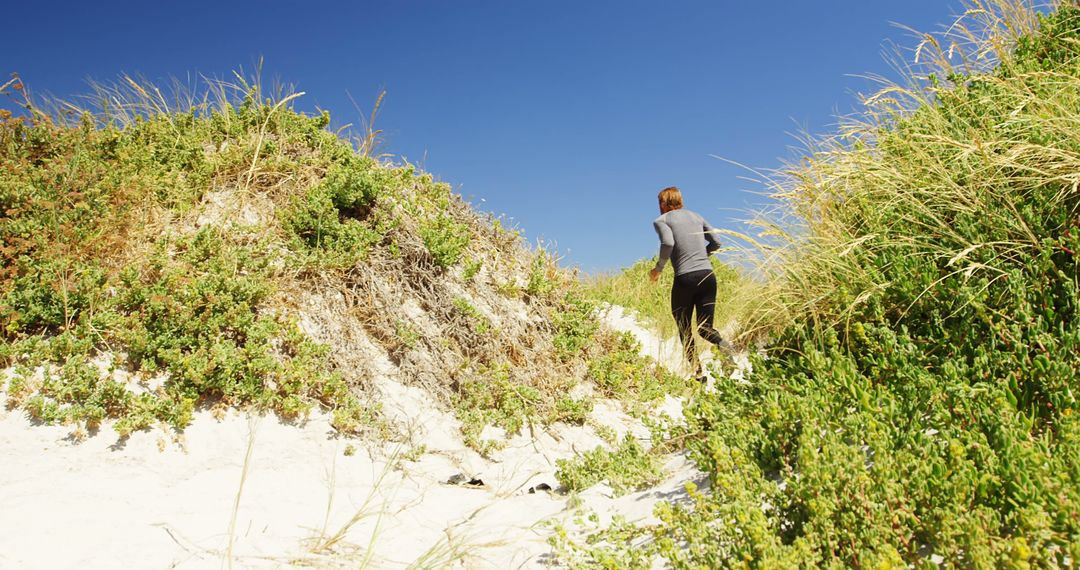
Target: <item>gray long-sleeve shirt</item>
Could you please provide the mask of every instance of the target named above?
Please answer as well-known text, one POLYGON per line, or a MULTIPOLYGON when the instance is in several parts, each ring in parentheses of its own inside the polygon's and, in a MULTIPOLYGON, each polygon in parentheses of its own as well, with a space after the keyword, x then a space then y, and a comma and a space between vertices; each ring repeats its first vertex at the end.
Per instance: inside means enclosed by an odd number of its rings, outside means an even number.
POLYGON ((720 248, 720 244, 710 224, 700 215, 684 208, 667 212, 656 218, 653 224, 661 243, 658 261, 654 269, 661 272, 669 258, 677 276, 697 271, 713 269, 709 260, 709 255, 720 248))

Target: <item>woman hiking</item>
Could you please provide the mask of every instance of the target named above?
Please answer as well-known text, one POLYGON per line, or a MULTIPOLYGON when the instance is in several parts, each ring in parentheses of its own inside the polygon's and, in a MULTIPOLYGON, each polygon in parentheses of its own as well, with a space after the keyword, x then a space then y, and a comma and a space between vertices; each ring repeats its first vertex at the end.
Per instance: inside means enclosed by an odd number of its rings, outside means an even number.
POLYGON ((702 216, 683 207, 682 195, 677 187, 667 187, 658 194, 660 214, 653 224, 660 240, 659 258, 649 277, 655 283, 670 258, 675 275, 671 296, 671 311, 677 325, 685 356, 694 369, 694 377, 700 380, 704 379, 692 332, 693 312, 697 312, 697 331, 700 336, 730 355, 735 348, 713 328, 714 307, 717 290, 717 282, 708 256, 720 248, 720 244, 714 234, 714 230, 702 216))

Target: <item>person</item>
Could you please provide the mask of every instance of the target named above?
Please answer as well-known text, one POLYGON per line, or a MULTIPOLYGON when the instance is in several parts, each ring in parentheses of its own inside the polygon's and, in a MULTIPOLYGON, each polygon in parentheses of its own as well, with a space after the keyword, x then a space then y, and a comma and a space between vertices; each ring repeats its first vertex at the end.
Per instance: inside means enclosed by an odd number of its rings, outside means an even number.
POLYGON ((692 332, 693 315, 696 309, 697 330, 701 337, 715 345, 728 354, 734 351, 733 345, 722 337, 713 327, 714 308, 717 289, 717 283, 710 261, 710 255, 721 247, 712 227, 702 216, 684 207, 681 192, 677 187, 667 187, 659 193, 658 198, 661 215, 652 223, 660 241, 659 257, 649 276, 651 281, 656 282, 670 259, 675 275, 671 296, 671 311, 677 325, 685 356, 694 369, 694 376, 700 380, 704 379, 692 332))

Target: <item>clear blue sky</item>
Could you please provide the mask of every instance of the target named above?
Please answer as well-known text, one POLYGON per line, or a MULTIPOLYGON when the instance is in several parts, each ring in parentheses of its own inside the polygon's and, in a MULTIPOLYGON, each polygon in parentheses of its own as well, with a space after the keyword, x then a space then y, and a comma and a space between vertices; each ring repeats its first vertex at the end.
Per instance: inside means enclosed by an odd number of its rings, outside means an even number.
POLYGON ((123 72, 158 79, 195 73, 222 76, 265 57, 264 76, 281 78, 307 93, 298 107, 330 109, 335 125, 358 120, 348 92, 366 113, 381 88, 388 92, 377 126, 385 131, 385 151, 406 158, 451 184, 480 208, 509 216, 531 238, 556 242, 567 263, 589 271, 615 269, 655 253, 656 192, 667 185, 681 186, 688 205, 720 227, 738 228, 747 211, 764 205, 760 186, 740 179, 747 172, 709 156, 716 155, 756 167, 771 168, 792 155, 793 131, 830 132, 836 113, 847 113, 870 84, 852 75, 891 72, 881 53, 887 39, 909 48, 918 42, 892 23, 935 32, 961 8, 956 0, 735 2, 506 0, 496 1, 403 0, 376 2, 146 2, 17 2, 4 7, 10 33, 0 45, 0 73, 18 71, 32 90, 66 97, 86 92, 86 78, 108 81, 123 72))

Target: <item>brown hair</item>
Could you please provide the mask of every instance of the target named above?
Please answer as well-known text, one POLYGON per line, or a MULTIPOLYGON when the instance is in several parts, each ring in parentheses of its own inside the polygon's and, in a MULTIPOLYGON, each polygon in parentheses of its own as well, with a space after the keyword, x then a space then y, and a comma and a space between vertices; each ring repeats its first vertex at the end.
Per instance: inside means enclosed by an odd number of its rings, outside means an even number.
POLYGON ((671 210, 679 209, 683 207, 683 200, 680 190, 676 187, 672 186, 664 189, 658 194, 659 206, 663 209, 665 206, 671 210))

